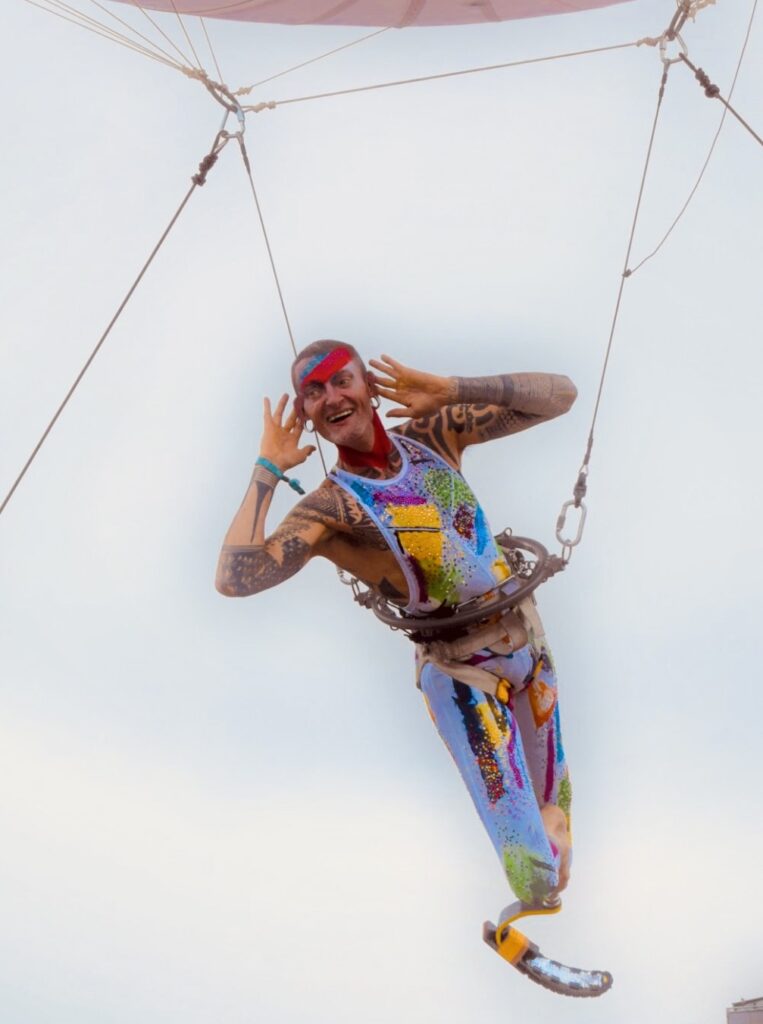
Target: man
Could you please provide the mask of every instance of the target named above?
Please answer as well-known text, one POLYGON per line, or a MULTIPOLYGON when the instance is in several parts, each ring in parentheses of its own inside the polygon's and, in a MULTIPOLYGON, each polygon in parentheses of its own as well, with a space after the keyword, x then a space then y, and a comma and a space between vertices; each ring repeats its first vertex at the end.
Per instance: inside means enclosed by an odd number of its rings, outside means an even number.
MULTIPOLYGON (((297 400, 286 418, 287 394, 273 408, 265 398, 263 437, 249 488, 225 538, 218 565, 216 588, 226 596, 246 596, 284 582, 317 555, 328 559, 413 615, 431 616, 434 611, 446 623, 448 609, 510 584, 511 570, 495 542, 479 504, 460 473, 461 455, 468 446, 511 435, 567 412, 576 398, 576 388, 566 376, 524 373, 482 378, 442 377, 414 370, 385 355, 368 371, 353 346, 334 341, 317 341, 305 348, 295 360, 291 372, 297 400), (266 535, 266 518, 275 487, 280 479, 298 487, 287 475, 316 449, 299 445, 305 428, 338 446, 338 464, 318 488, 300 500, 273 533, 266 535), (406 420, 387 434, 375 410, 380 396, 398 404, 387 415, 406 420)), ((569 781, 561 740, 554 668, 536 615, 533 623, 510 614, 498 640, 493 626, 478 624, 450 647, 450 661, 421 650, 418 680, 433 719, 458 766, 501 861, 513 891, 525 903, 552 907, 570 877, 569 781), (470 685, 462 679, 489 679, 491 685, 470 685)))

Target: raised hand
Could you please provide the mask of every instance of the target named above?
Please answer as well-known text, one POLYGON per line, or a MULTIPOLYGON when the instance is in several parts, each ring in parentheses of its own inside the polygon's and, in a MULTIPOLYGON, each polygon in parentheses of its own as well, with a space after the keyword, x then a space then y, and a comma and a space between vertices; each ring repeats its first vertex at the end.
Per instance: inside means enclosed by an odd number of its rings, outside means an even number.
POLYGON ((451 379, 430 374, 407 367, 383 353, 380 361, 371 359, 369 364, 386 376, 369 372, 369 381, 374 392, 399 405, 385 413, 389 417, 417 418, 433 414, 444 406, 455 401, 454 387, 451 379))
POLYGON ((284 472, 304 462, 317 449, 312 445, 298 447, 304 426, 299 420, 294 408, 283 422, 283 416, 289 396, 284 394, 277 403, 275 410, 271 410, 271 404, 268 398, 264 399, 263 433, 260 446, 260 456, 269 460, 284 472))

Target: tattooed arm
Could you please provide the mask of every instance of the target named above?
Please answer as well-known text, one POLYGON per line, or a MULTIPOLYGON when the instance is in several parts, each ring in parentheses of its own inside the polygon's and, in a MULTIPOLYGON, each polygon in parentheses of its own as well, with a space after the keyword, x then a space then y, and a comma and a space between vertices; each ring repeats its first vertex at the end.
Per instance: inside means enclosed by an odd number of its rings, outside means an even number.
MULTIPOLYGON (((310 495, 297 505, 270 537, 266 539, 265 528, 266 516, 279 478, 264 466, 256 464, 244 499, 226 535, 218 563, 215 586, 225 596, 247 596, 276 585, 292 576, 308 562, 315 547, 328 533, 325 519, 310 512, 310 495)), ((264 400, 263 434, 260 449, 260 455, 283 472, 303 463, 315 449, 311 446, 299 447, 302 428, 294 410, 283 421, 288 395, 283 395, 273 411, 268 398, 264 400)))
POLYGON ((444 377, 424 373, 399 364, 388 356, 382 356, 383 363, 371 359, 370 364, 388 375, 385 379, 373 373, 372 382, 376 392, 399 404, 386 415, 393 417, 410 417, 411 421, 402 427, 402 432, 440 451, 458 465, 460 452, 467 446, 511 434, 555 417, 569 410, 577 394, 574 384, 567 376, 539 373, 523 373, 476 378, 444 377))
POLYGON ((315 494, 309 495, 296 505, 271 536, 265 537, 265 519, 278 478, 261 466, 256 466, 245 498, 226 536, 219 558, 215 585, 219 592, 230 597, 248 596, 277 585, 294 575, 310 560, 316 548, 331 533, 326 516, 316 507, 315 494))
POLYGON ((567 376, 544 373, 518 373, 484 378, 450 378, 453 401, 444 410, 448 431, 453 435, 458 450, 462 451, 465 447, 518 432, 566 413, 575 401, 578 390, 567 376))

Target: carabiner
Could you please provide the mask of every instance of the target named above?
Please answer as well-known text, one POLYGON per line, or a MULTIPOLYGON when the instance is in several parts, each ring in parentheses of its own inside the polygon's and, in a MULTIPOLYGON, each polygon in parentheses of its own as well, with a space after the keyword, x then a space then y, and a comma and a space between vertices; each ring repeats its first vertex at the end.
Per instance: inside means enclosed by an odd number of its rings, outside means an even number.
POLYGON ((688 47, 678 31, 674 31, 669 41, 668 33, 664 33, 659 39, 659 53, 661 61, 666 68, 673 64, 681 61, 683 57, 688 57, 688 47), (667 43, 673 39, 677 41, 680 47, 681 53, 677 56, 670 59, 667 55, 667 43))
MULTIPOLYGON (((577 505, 575 499, 570 499, 563 504, 557 519, 556 528, 556 538, 563 547, 564 550, 571 553, 571 549, 579 544, 581 539, 586 518, 587 510, 584 502, 580 501, 577 505), (578 507, 581 513, 579 522, 577 532, 574 538, 566 538, 562 534, 566 524, 567 513, 570 507, 578 507)), ((569 558, 568 554, 565 560, 569 558)))

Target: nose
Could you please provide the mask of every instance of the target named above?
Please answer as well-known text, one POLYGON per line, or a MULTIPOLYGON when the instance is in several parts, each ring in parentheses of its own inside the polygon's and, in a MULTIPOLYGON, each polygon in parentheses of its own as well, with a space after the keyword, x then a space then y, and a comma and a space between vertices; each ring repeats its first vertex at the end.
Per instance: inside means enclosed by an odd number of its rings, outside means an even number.
POLYGON ((326 383, 325 390, 325 401, 328 405, 341 398, 341 390, 336 388, 330 381, 326 383))

